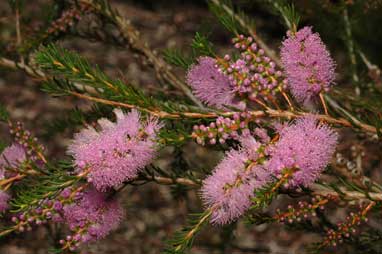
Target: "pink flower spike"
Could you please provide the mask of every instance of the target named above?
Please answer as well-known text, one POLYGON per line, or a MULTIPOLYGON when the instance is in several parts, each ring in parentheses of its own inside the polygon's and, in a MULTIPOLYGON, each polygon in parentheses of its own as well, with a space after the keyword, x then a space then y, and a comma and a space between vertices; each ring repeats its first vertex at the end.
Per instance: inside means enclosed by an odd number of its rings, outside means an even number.
POLYGON ((199 99, 205 103, 210 106, 214 106, 221 109, 226 105, 236 107, 242 109, 244 108, 244 105, 234 101, 235 94, 231 82, 228 77, 221 72, 219 70, 216 66, 216 59, 209 57, 200 57, 197 64, 192 65, 188 71, 186 79, 188 84, 190 85, 194 93, 199 99))
POLYGON ((288 32, 287 38, 283 41, 281 49, 281 60, 288 80, 289 88, 296 99, 300 102, 305 104, 315 99, 320 92, 327 91, 330 89, 333 84, 335 77, 335 63, 325 45, 322 41, 318 33, 312 33, 312 27, 304 27, 294 34, 288 32))
POLYGON ((20 164, 26 160, 26 154, 25 150, 21 145, 17 144, 13 144, 10 146, 5 148, 1 154, 0 155, 0 180, 5 178, 5 171, 7 167, 17 168, 20 164))
POLYGON ((328 125, 317 122, 314 116, 309 116, 297 120, 292 124, 281 129, 279 133, 280 137, 279 141, 270 150, 270 155, 271 157, 265 167, 275 176, 279 175, 285 168, 295 168, 299 169, 293 174, 293 177, 289 183, 290 187, 301 185, 308 186, 314 182, 319 177, 321 173, 328 164, 335 150, 338 136, 328 125))
POLYGON ((235 220, 245 213, 247 209, 251 206, 251 199, 254 195, 254 190, 261 187, 269 181, 269 174, 263 167, 254 165, 247 169, 248 156, 249 154, 243 149, 239 151, 235 150, 229 151, 226 156, 217 166, 213 171, 211 176, 207 177, 203 182, 203 185, 201 191, 203 203, 209 208, 214 208, 211 217, 211 223, 222 225, 229 223, 235 220))
POLYGON ((150 118, 146 121, 142 121, 141 117, 138 111, 134 110, 127 114, 116 108, 115 112, 117 119, 116 124, 106 119, 100 119, 98 122, 101 128, 98 133, 94 128, 89 127, 76 134, 73 143, 69 146, 68 153, 74 157, 79 173, 86 167, 90 167, 90 172, 88 176, 88 181, 92 183, 98 191, 106 191, 112 187, 116 187, 126 181, 132 179, 137 176, 138 172, 151 162, 156 155, 156 134, 163 125, 155 118, 150 118))
POLYGON ((122 219, 124 214, 123 210, 118 201, 112 198, 108 197, 107 193, 103 193, 99 192, 93 188, 89 188, 84 194, 81 199, 77 200, 76 203, 64 206, 63 211, 63 217, 65 222, 72 231, 74 231, 78 228, 84 228, 82 234, 81 241, 85 242, 97 240, 103 238, 107 235, 119 225, 122 219))

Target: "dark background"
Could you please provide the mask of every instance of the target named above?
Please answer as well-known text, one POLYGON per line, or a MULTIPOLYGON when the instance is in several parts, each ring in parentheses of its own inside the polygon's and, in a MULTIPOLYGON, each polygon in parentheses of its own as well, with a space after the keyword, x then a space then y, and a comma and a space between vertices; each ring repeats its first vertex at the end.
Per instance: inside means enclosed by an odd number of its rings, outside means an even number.
MULTIPOLYGON (((109 235, 106 239, 91 245, 82 253, 113 254, 128 254, 159 253, 164 245, 164 241, 183 225, 189 212, 197 212, 201 210, 200 200, 196 191, 185 192, 183 196, 175 198, 171 187, 148 184, 142 187, 128 187, 120 194, 126 209, 126 217, 119 229, 109 235)), ((175 47, 190 53, 190 44, 196 31, 207 33, 220 54, 232 50, 230 43, 231 35, 221 27, 209 11, 204 1, 143 1, 110 1, 120 14, 130 19, 141 32, 143 37, 151 46, 159 51, 171 47, 175 47)), ((75 105, 82 108, 90 107, 87 103, 70 98, 53 98, 41 91, 40 84, 20 71, 0 69, 0 101, 8 107, 12 118, 24 122, 26 126, 47 145, 48 153, 57 158, 65 156, 65 148, 74 134, 68 131, 58 135, 47 135, 45 129, 54 118, 63 114, 75 105)), ((203 231, 197 239, 192 253, 224 253, 228 254, 251 253, 302 253, 307 244, 321 240, 320 235, 296 230, 292 231, 280 224, 249 226, 240 221, 231 235, 228 230, 211 227, 203 231)), ((116 47, 68 35, 61 43, 64 47, 77 50, 91 62, 99 64, 109 75, 127 80, 150 93, 157 84, 153 70, 138 63, 141 59, 126 48, 116 47)), ((339 80, 346 86, 350 86, 349 67, 343 40, 343 28, 337 11, 344 5, 339 1, 294 1, 298 10, 302 13, 302 25, 308 24, 314 26, 314 30, 320 32, 338 63, 339 80)), ((381 35, 382 31, 379 27, 382 21, 380 1, 354 1, 349 7, 357 45, 364 51, 375 64, 382 65, 381 35)), ((51 247, 59 230, 53 227, 40 227, 32 232, 18 235, 12 235, 0 241, 0 254, 28 254, 47 253, 47 249, 51 247)), ((264 4, 259 1, 236 1, 256 22, 258 33, 273 49, 278 50, 285 31, 282 20, 264 4)), ((22 30, 25 38, 44 23, 42 19, 46 11, 47 0, 27 1, 22 15, 23 19, 22 30)), ((0 2, 0 39, 2 47, 6 49, 15 43, 14 18, 5 0, 0 2)), ((190 164, 209 169, 215 165, 223 153, 206 154, 206 150, 190 143, 185 149, 190 164)), ((158 164, 166 166, 172 151, 170 147, 162 152, 158 164)), ((270 210, 275 207, 285 207, 291 200, 285 199, 274 202, 270 210)), ((333 213, 333 219, 344 217, 344 211, 340 209, 333 213)), ((10 141, 6 129, 3 125, 1 138, 10 141)), ((367 78, 367 70, 359 66, 359 72, 367 78)), ((344 253, 351 253, 346 244, 343 248, 344 253)), ((185 72, 176 69, 177 73, 183 78, 185 72)), ((12 57, 11 50, 4 52, 12 57)))

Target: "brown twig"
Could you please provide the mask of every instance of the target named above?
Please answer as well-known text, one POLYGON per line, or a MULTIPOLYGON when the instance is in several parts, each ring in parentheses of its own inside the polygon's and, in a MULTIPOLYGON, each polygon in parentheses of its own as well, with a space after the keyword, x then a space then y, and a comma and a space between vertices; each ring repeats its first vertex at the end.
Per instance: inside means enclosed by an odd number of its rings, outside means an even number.
POLYGON ((323 107, 325 114, 325 115, 329 116, 328 110, 324 97, 322 93, 319 94, 319 95, 321 103, 323 107))
MULTIPOLYGON (((159 183, 160 184, 166 185, 179 184, 191 187, 200 187, 200 184, 197 182, 193 180, 185 178, 170 178, 158 176, 145 176, 143 180, 147 180, 159 183)), ((139 179, 136 181, 140 181, 140 179, 139 179)))
MULTIPOLYGON (((328 203, 329 201, 329 199, 325 199, 327 198, 320 200, 316 203, 315 203, 310 206, 309 205, 309 209, 313 211, 314 210, 328 203)), ((285 218, 290 216, 294 216, 295 215, 295 211, 290 211, 292 212, 287 212, 279 214, 275 214, 277 215, 273 216, 273 219, 278 220, 282 219, 280 218, 285 218)))
POLYGON ((155 54, 153 50, 149 46, 149 44, 142 39, 138 30, 133 26, 129 20, 121 16, 116 13, 112 13, 111 10, 103 9, 98 5, 91 0, 81 0, 82 3, 89 4, 95 10, 101 14, 105 17, 117 27, 125 41, 129 44, 131 48, 146 57, 149 62, 153 67, 159 77, 173 85, 183 91, 183 93, 197 105, 201 108, 204 108, 203 104, 195 97, 187 85, 177 78, 175 74, 170 70, 170 66, 160 57, 155 54))
POLYGON ((46 80, 47 78, 47 76, 41 71, 36 69, 29 66, 24 63, 12 61, 12 60, 2 57, 0 57, 0 66, 12 69, 18 69, 22 70, 32 77, 37 78, 41 80, 46 80))
POLYGON ((330 195, 335 198, 339 198, 346 201, 362 200, 381 201, 382 201, 382 193, 378 192, 365 192, 351 191, 343 189, 340 189, 341 193, 339 193, 327 187, 325 187, 319 184, 314 184, 309 188, 314 192, 311 194, 315 195, 319 195, 324 196, 330 195))
POLYGON ((6 186, 3 188, 1 188, 5 191, 11 186, 13 182, 18 181, 22 179, 27 176, 24 174, 17 174, 16 176, 9 178, 0 180, 0 186, 6 186))
MULTIPOLYGON (((204 113, 182 112, 178 112, 170 113, 162 111, 157 111, 139 107, 131 104, 112 101, 75 92, 71 92, 72 95, 84 99, 110 105, 126 108, 135 108, 149 113, 155 116, 162 118, 180 119, 183 118, 203 118, 207 119, 216 118, 220 116, 231 116, 238 112, 234 111, 228 112, 208 112, 204 113)), ((351 122, 343 118, 336 118, 325 115, 315 115, 318 120, 322 120, 328 123, 348 127, 356 127, 366 132, 376 134, 378 130, 373 126, 369 125, 352 118, 351 122)), ((311 114, 305 112, 289 111, 281 110, 267 109, 265 110, 249 111, 248 113, 255 117, 262 117, 281 118, 292 119, 311 114)), ((48 76, 40 70, 37 70, 25 64, 18 63, 5 58, 0 58, 0 66, 2 66, 14 69, 20 69, 24 71, 29 75, 43 80, 47 80, 48 76)), ((82 84, 75 84, 79 86, 84 87, 82 84)))
POLYGON ((289 107, 291 111, 294 111, 294 107, 291 101, 291 100, 286 92, 281 88, 280 87, 280 91, 285 100, 286 100, 289 107))

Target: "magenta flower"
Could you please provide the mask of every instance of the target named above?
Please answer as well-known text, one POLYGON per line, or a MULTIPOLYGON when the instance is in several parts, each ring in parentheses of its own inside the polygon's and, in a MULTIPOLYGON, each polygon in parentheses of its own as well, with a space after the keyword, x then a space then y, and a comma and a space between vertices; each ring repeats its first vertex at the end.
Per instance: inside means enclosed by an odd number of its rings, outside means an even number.
POLYGON ((137 176, 138 172, 151 162, 156 154, 156 133, 162 126, 157 119, 150 118, 146 121, 142 120, 138 111, 134 110, 125 115, 121 110, 117 109, 115 112, 117 119, 116 124, 106 119, 100 119, 98 122, 101 128, 98 133, 94 128, 89 127, 76 134, 74 142, 69 147, 69 152, 74 158, 79 171, 81 172, 84 168, 89 168, 88 181, 93 183, 97 190, 101 191, 105 191, 137 176))
POLYGON ((3 212, 7 210, 9 206, 8 205, 8 200, 10 199, 10 195, 7 193, 1 190, 0 191, 0 213, 3 212))
POLYGON ((281 129, 279 141, 270 150, 270 159, 266 165, 266 167, 273 175, 278 176, 285 168, 297 168, 298 170, 293 174, 293 178, 289 182, 290 186, 295 186, 299 185, 308 186, 316 180, 320 175, 320 174, 328 164, 335 150, 338 135, 325 124, 317 123, 316 119, 312 116, 297 119, 293 124, 292 124, 281 129))
POLYGON ((335 76, 335 64, 330 55, 326 47, 322 41, 318 33, 313 33, 311 27, 304 27, 294 34, 288 31, 288 38, 283 41, 281 49, 281 58, 291 91, 295 98, 300 102, 305 103, 310 101, 316 97, 320 92, 329 90, 333 83, 335 76))
POLYGON ((93 188, 91 188, 84 193, 74 204, 64 206, 63 211, 63 219, 70 229, 76 235, 72 238, 78 242, 84 242, 82 243, 102 239, 119 225, 123 217, 124 212, 119 203, 114 199, 107 196, 107 193, 103 193, 99 192, 93 188))
POLYGON ((225 158, 221 161, 213 171, 211 176, 207 177, 203 182, 203 185, 201 191, 204 204, 209 208, 213 209, 211 217, 211 223, 220 225, 230 223, 242 215, 251 205, 251 199, 254 195, 254 190, 261 187, 268 182, 270 176, 263 167, 251 162, 250 157, 254 158, 258 157, 251 153, 255 150, 254 149, 247 151, 245 146, 253 145, 257 146, 256 142, 249 141, 244 144, 242 150, 232 150, 227 153, 225 158))
POLYGON ((215 59, 210 57, 201 57, 198 59, 198 63, 191 66, 187 74, 187 82, 191 87, 195 95, 202 101, 208 105, 216 107, 222 109, 225 105, 237 107, 242 109, 245 106, 235 101, 235 94, 231 83, 228 77, 221 72, 219 70, 215 59))
POLYGON ((0 179, 4 179, 5 175, 5 170, 8 168, 15 168, 19 166, 22 162, 26 160, 26 155, 25 150, 21 145, 17 144, 13 144, 4 149, 0 156, 0 179))

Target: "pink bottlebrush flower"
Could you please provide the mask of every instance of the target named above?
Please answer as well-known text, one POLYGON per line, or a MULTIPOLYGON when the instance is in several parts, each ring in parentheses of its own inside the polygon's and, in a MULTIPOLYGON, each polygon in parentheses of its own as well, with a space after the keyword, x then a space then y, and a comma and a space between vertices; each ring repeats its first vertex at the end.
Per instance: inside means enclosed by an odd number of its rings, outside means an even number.
POLYGON ((157 119, 150 118, 145 122, 143 122, 138 111, 134 110, 125 115, 120 109, 114 111, 118 121, 114 123, 106 119, 100 119, 98 122, 101 128, 98 133, 94 128, 89 127, 76 134, 74 142, 69 147, 69 154, 73 155, 76 164, 80 171, 89 166, 90 170, 88 177, 88 181, 93 183, 97 190, 101 191, 105 191, 137 176, 137 173, 153 160, 156 154, 156 133, 162 126, 157 119))
POLYGON ((307 186, 314 182, 320 175, 320 174, 328 164, 335 150, 338 135, 328 126, 317 122, 313 116, 309 116, 297 120, 292 124, 281 129, 279 141, 270 150, 270 155, 271 157, 266 166, 266 167, 273 175, 277 176, 286 168, 298 168, 297 172, 294 173, 292 178, 289 183, 292 186, 302 185, 307 186))
POLYGON ((262 128, 255 128, 253 132, 255 136, 256 136, 260 139, 262 143, 269 143, 271 139, 270 138, 266 130, 262 128))
POLYGON ((4 149, 0 156, 0 179, 4 179, 5 175, 5 172, 6 168, 15 168, 19 166, 22 162, 26 160, 26 154, 25 150, 21 145, 17 144, 13 144, 4 149))
POLYGON ((7 193, 1 190, 0 191, 0 213, 6 211, 8 208, 8 200, 10 199, 10 195, 7 193))
POLYGON ((313 33, 311 27, 304 27, 294 34, 288 31, 288 38, 283 41, 281 49, 281 58, 291 91, 295 98, 300 102, 305 103, 310 101, 316 97, 321 91, 328 91, 333 83, 335 76, 335 64, 328 51, 321 39, 318 33, 313 33))
POLYGON ((256 161, 258 158, 259 157, 258 150, 261 146, 262 144, 259 142, 253 137, 248 133, 243 135, 241 135, 239 140, 242 148, 245 152, 247 156, 247 160, 248 159, 252 161, 256 161))
POLYGON ((268 180, 269 174, 260 166, 249 167, 248 162, 248 153, 244 150, 231 150, 221 162, 217 165, 212 174, 203 181, 203 185, 201 191, 204 204, 209 208, 214 208, 211 217, 211 223, 223 225, 232 222, 243 214, 251 206, 251 199, 254 194, 254 190, 264 185, 268 180))
POLYGON ((208 105, 217 107, 218 108, 224 108, 225 105, 237 107, 242 109, 245 106, 235 101, 235 94, 230 81, 228 77, 219 71, 218 67, 215 65, 217 64, 215 59, 210 57, 200 57, 197 64, 192 65, 188 71, 186 79, 187 79, 187 83, 191 86, 195 95, 202 101, 208 105))
POLYGON ((102 239, 119 225, 123 217, 124 212, 119 203, 114 199, 107 196, 107 193, 99 192, 95 189, 91 188, 84 193, 75 203, 64 206, 63 211, 63 219, 75 236, 77 242, 87 242, 102 239))

